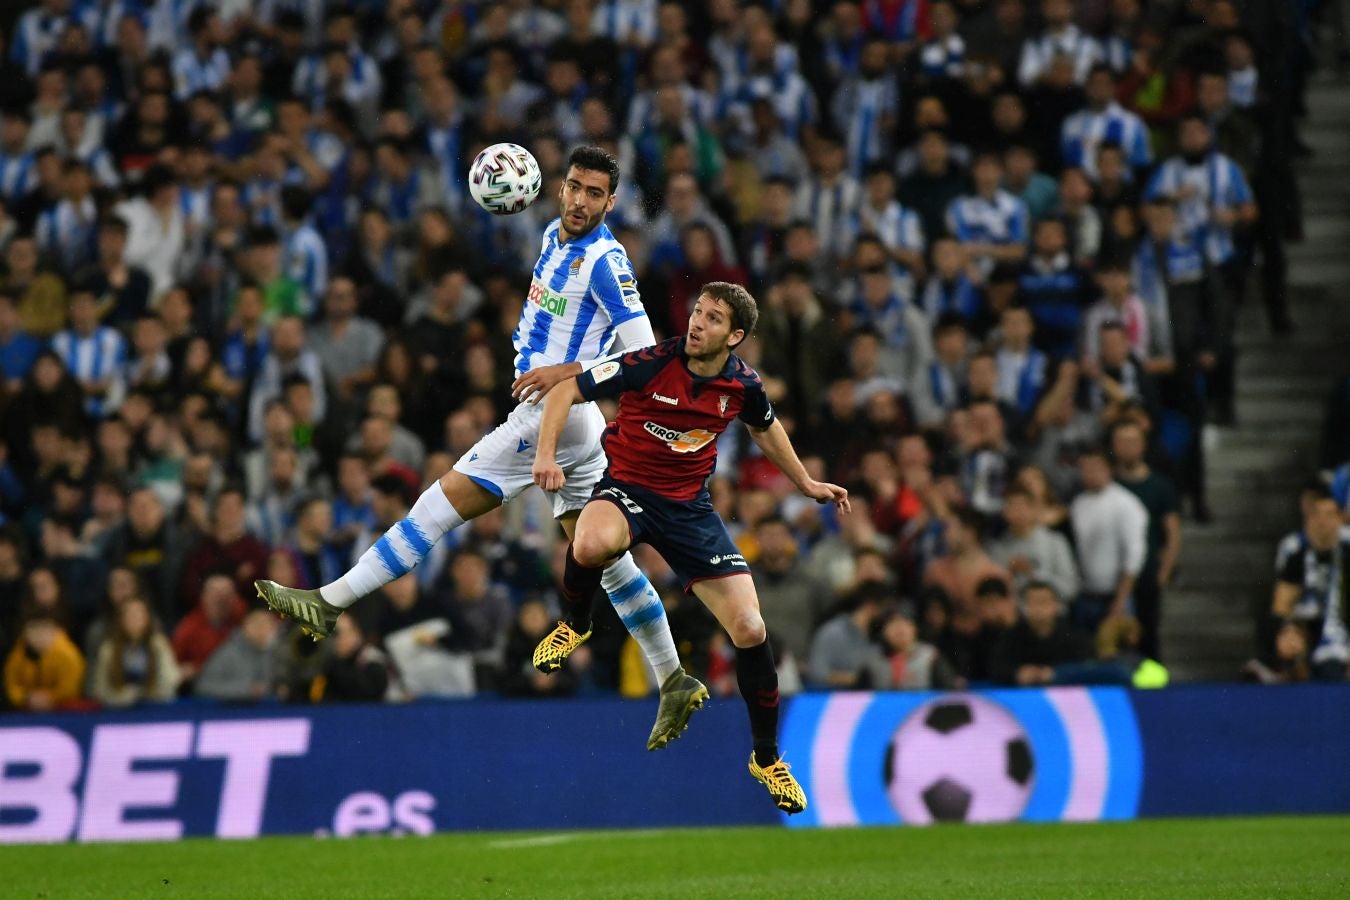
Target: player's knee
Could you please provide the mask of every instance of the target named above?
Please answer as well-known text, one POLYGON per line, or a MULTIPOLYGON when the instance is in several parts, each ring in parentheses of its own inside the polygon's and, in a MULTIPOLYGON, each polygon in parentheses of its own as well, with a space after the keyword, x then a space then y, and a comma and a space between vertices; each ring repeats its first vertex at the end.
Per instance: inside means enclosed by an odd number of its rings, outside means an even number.
POLYGON ((592 532, 578 532, 573 542, 572 549, 573 556, 580 565, 588 567, 598 567, 603 565, 616 555, 616 551, 603 536, 592 532))
POLYGON ((767 636, 764 621, 758 611, 748 611, 738 615, 732 620, 729 630, 732 641, 736 647, 745 648, 757 646, 765 641, 767 636))

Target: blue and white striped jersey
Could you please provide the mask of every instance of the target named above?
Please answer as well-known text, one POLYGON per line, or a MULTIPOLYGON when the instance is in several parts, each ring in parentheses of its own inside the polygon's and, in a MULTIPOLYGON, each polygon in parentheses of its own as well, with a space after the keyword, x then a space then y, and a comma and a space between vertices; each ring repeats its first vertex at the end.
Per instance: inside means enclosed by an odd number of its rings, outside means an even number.
POLYGON ((855 177, 861 177, 868 165, 891 155, 890 134, 893 130, 889 124, 898 114, 900 107, 900 89, 898 79, 889 75, 877 79, 849 78, 837 90, 832 102, 832 113, 836 128, 845 136, 848 164, 855 177))
POLYGON ((1222 264, 1231 259, 1235 251, 1232 229, 1214 222, 1213 213, 1216 209, 1232 210, 1254 201, 1252 192, 1239 165, 1226 155, 1215 152, 1208 155, 1203 162, 1192 166, 1179 156, 1169 158, 1160 165, 1146 191, 1146 198, 1151 199, 1165 195, 1177 198, 1177 229, 1203 242, 1207 259, 1214 264, 1222 264), (1184 188, 1191 188, 1190 194, 1183 199, 1180 195, 1184 188))
POLYGON ((1109 141, 1116 143, 1122 148, 1128 164, 1138 170, 1153 163, 1148 130, 1139 117, 1113 101, 1101 113, 1086 108, 1065 119, 1061 132, 1061 155, 1065 167, 1081 167, 1094 181, 1097 176, 1097 152, 1102 143, 1109 141))
POLYGON ((1067 56, 1073 63, 1075 84, 1083 85, 1093 65, 1104 59, 1103 49, 1095 39, 1081 31, 1076 25, 1069 24, 1057 32, 1043 32, 1037 36, 1027 38, 1024 42, 1018 69, 1018 81, 1025 87, 1031 87, 1045 75, 1056 57, 1067 56))
POLYGON ((11 203, 20 199, 37 187, 37 174, 34 154, 29 152, 10 154, 0 150, 0 194, 11 203))
POLYGON ((217 48, 205 59, 199 58, 195 49, 190 47, 180 51, 173 57, 172 68, 175 85, 175 98, 182 102, 199 91, 216 91, 222 87, 231 74, 231 66, 229 57, 225 49, 217 48))
POLYGON ((126 343, 120 333, 108 326, 100 326, 87 336, 81 335, 73 329, 67 329, 52 337, 52 349, 62 360, 69 372, 80 382, 101 382, 108 378, 113 380, 105 397, 87 397, 85 401, 86 410, 91 416, 100 417, 107 407, 115 407, 120 401, 120 376, 126 360, 126 343))
POLYGON ((1000 188, 991 200, 977 195, 965 195, 951 202, 947 212, 948 228, 960 243, 987 243, 1000 244, 1027 243, 1030 237, 1029 214, 1025 203, 1020 198, 1000 188))
POLYGON ((617 325, 645 315, 634 273, 624 249, 603 222, 588 235, 559 244, 560 219, 555 219, 546 229, 521 318, 512 339, 517 352, 515 367, 517 375, 541 366, 596 359, 604 355, 613 340, 617 325))
POLYGON ((327 247, 319 233, 308 221, 283 235, 282 266, 285 274, 300 285, 306 296, 305 306, 307 311, 317 308, 323 300, 329 277, 329 260, 327 247))

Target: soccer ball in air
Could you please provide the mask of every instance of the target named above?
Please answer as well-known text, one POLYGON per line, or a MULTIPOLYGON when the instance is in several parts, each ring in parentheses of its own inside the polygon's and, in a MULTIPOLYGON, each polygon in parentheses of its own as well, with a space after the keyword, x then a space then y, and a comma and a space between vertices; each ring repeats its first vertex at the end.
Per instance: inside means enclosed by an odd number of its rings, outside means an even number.
POLYGON ((541 189, 542 177, 537 161, 527 149, 512 143, 497 143, 482 150, 474 160, 469 171, 469 191, 474 200, 486 211, 495 215, 507 215, 517 213, 527 208, 537 197, 541 189))
POLYGON ((929 702, 913 711, 897 728, 884 760, 884 778, 889 798, 904 822, 918 825, 939 822, 1001 822, 1016 819, 1025 808, 1034 784, 1034 763, 1027 735, 1018 720, 1002 705, 974 695, 950 695, 929 702))

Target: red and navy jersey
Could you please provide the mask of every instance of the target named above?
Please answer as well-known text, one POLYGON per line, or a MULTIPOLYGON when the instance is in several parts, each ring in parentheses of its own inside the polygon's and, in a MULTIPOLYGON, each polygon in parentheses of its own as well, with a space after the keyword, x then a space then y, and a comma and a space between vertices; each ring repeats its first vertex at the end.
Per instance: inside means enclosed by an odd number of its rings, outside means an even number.
POLYGON ((717 462, 716 439, 736 417, 755 429, 769 427, 776 417, 758 374, 733 353, 717 376, 699 378, 688 370, 683 337, 670 339, 596 366, 576 378, 581 394, 588 400, 619 397, 619 413, 606 432, 603 445, 609 460, 609 476, 616 480, 638 485, 673 500, 690 501, 702 494, 717 462))

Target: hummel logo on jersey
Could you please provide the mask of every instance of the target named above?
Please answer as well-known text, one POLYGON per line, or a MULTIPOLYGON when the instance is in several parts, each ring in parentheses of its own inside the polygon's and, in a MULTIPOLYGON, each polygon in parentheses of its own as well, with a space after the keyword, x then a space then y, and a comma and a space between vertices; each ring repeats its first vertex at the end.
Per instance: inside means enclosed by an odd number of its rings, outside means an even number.
POLYGON ((531 446, 529 442, 520 438, 518 447, 516 452, 519 453, 523 452, 531 446))
POLYGON ((472 453, 469 459, 470 462, 475 461, 478 459, 478 455, 475 451, 474 453, 472 453))
POLYGON ((654 392, 652 396, 654 400, 674 406, 678 405, 678 398, 668 397, 654 392))
POLYGON ((647 420, 644 424, 644 430, 667 443, 672 450, 679 453, 690 453, 700 450, 715 439, 716 435, 711 432, 701 429, 695 429, 687 432, 683 432, 647 420))

